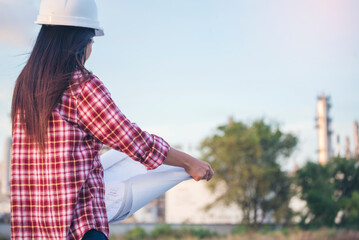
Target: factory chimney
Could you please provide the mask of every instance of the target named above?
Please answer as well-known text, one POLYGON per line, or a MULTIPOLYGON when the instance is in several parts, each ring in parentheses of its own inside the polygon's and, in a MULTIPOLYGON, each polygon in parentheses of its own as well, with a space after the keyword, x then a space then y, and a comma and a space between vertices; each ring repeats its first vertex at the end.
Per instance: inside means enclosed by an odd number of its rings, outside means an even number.
POLYGON ((336 142, 336 146, 335 155, 336 157, 340 157, 340 137, 341 136, 337 135, 336 142))
POLYGON ((355 121, 354 124, 354 156, 356 159, 359 155, 359 138, 358 133, 359 125, 357 121, 355 121))
POLYGON ((345 151, 345 155, 346 159, 350 159, 351 158, 350 145, 350 141, 349 137, 346 137, 345 151))
POLYGON ((316 122, 317 120, 316 126, 318 130, 318 140, 319 150, 318 148, 319 156, 319 162, 321 165, 325 165, 332 156, 331 135, 332 133, 330 129, 330 124, 331 120, 329 116, 329 110, 331 106, 329 101, 330 101, 329 97, 326 97, 324 93, 323 93, 321 97, 318 97, 317 102, 317 115, 316 122))

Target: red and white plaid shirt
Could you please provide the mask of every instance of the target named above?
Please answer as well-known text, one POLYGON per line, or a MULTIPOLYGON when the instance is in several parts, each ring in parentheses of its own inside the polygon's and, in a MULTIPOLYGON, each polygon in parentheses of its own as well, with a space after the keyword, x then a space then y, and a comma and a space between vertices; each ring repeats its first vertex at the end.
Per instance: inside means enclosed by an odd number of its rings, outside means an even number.
POLYGON ((95 229, 102 232, 109 238, 109 230, 104 198, 104 183, 103 178, 104 172, 99 157, 99 152, 104 144, 125 153, 135 160, 141 162, 149 169, 153 169, 159 166, 167 156, 169 145, 161 138, 143 131, 135 124, 130 122, 121 112, 112 100, 109 92, 100 80, 94 75, 87 81, 80 86, 74 87, 83 77, 78 70, 74 75, 74 81, 64 93, 60 103, 56 106, 48 123, 48 137, 44 155, 41 155, 34 143, 26 141, 23 125, 17 118, 13 131, 13 139, 11 173, 11 239, 52 239, 72 239, 79 240, 89 229, 95 229))

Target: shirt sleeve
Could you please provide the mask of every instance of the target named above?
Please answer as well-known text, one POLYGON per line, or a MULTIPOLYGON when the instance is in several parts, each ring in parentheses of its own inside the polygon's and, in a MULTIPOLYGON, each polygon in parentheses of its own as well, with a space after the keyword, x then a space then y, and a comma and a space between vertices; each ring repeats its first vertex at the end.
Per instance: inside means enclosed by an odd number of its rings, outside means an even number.
POLYGON ((135 123, 131 123, 115 104, 111 97, 109 92, 102 82, 94 75, 93 78, 85 83, 78 97, 78 121, 79 127, 106 145, 112 148, 123 152, 133 159, 140 162, 149 169, 154 169, 163 163, 169 150, 169 144, 160 137, 141 130, 135 123))

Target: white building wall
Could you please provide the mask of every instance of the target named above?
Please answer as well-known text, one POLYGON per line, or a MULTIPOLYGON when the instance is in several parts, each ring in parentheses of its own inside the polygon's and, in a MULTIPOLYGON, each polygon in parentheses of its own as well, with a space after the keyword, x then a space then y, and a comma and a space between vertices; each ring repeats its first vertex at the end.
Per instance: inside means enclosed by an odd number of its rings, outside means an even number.
POLYGON ((158 220, 158 210, 155 204, 155 201, 150 202, 150 203, 143 207, 133 214, 134 220, 134 222, 147 223, 156 223, 158 220))
POLYGON ((6 181, 4 181, 6 178, 6 170, 4 166, 2 165, 4 165, 4 161, 3 159, 0 163, 0 197, 6 193, 6 181))
POLYGON ((11 147, 12 141, 10 137, 8 138, 7 138, 4 144, 4 153, 3 158, 1 164, 1 190, 0 194, 4 196, 9 196, 10 194, 10 176, 11 156, 11 147))
POLYGON ((166 213, 165 222, 168 223, 178 224, 182 223, 205 224, 235 224, 241 222, 242 214, 239 208, 234 205, 229 206, 217 205, 208 211, 204 210, 205 206, 213 202, 218 194, 213 194, 208 190, 206 181, 197 182, 193 180, 188 180, 178 185, 166 193, 165 208, 166 213))
POLYGON ((359 155, 359 124, 356 120, 354 123, 354 157, 358 157, 359 155))
POLYGON ((6 214, 10 213, 10 199, 8 198, 1 198, 0 196, 0 214, 6 214))

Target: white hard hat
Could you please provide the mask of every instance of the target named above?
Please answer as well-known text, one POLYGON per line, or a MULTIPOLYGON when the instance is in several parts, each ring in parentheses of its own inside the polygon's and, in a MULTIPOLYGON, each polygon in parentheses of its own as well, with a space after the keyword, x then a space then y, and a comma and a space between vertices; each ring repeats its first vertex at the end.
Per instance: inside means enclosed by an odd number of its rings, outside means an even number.
POLYGON ((36 24, 47 25, 56 25, 73 26, 90 28, 95 29, 95 36, 104 36, 104 31, 99 25, 97 14, 97 8, 96 4, 94 0, 42 0, 39 14, 37 18, 36 24))

